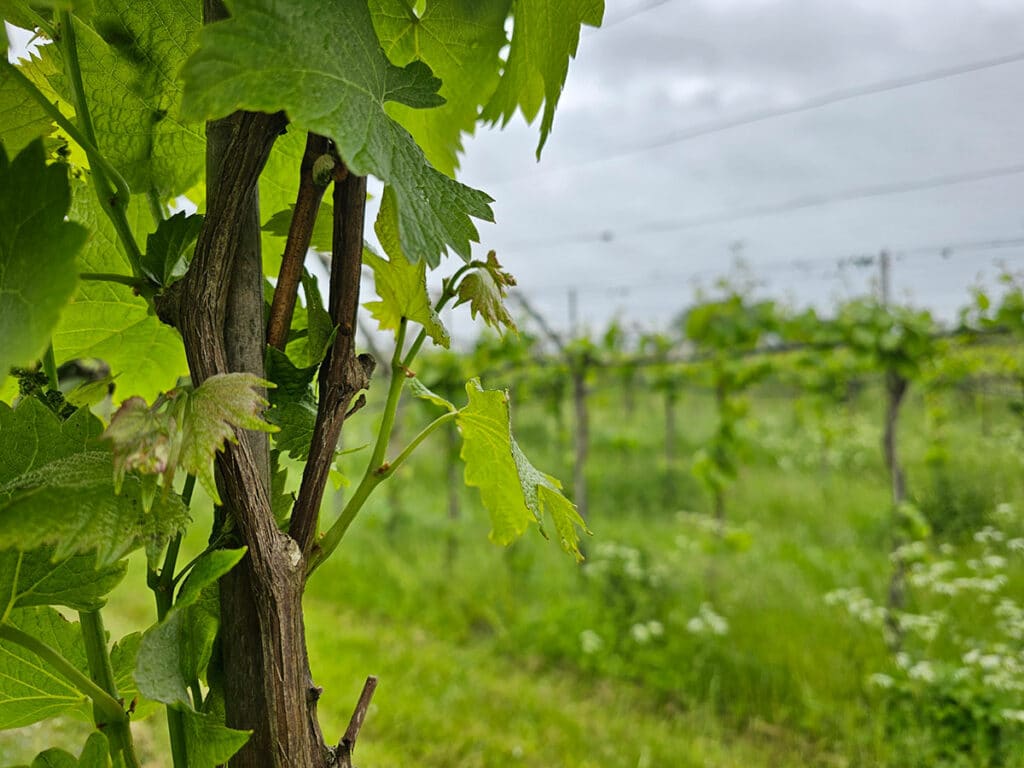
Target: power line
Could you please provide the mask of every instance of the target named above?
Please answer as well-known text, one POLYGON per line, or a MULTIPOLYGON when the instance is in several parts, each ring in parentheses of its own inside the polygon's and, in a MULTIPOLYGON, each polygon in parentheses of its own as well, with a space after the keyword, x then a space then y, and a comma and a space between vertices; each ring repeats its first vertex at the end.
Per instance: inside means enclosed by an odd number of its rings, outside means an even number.
MULTIPOLYGON (((679 281, 720 274, 726 270, 720 267, 709 267, 685 271, 672 278, 651 279, 615 287, 597 283, 582 284, 546 285, 530 290, 529 294, 563 294, 570 288, 585 292, 621 291, 626 292, 656 287, 677 291, 679 281)), ((837 268, 851 267, 864 268, 876 266, 879 253, 866 251, 838 256, 810 257, 747 264, 756 275, 774 271, 806 271, 822 266, 831 265, 837 268)), ((900 261, 910 257, 933 255, 944 259, 964 250, 973 252, 1014 248, 1024 248, 1024 237, 1007 237, 939 244, 918 245, 888 251, 891 257, 900 261)))
POLYGON ((1024 163, 918 179, 858 187, 833 193, 804 195, 781 202, 744 207, 697 216, 655 221, 618 231, 604 230, 514 241, 504 248, 504 252, 531 249, 543 249, 568 245, 595 243, 610 243, 623 236, 640 236, 670 232, 678 232, 715 224, 725 224, 752 218, 773 216, 840 203, 959 185, 1024 173, 1024 163))
POLYGON ((1024 61, 1024 50, 999 57, 907 76, 888 79, 867 84, 839 89, 821 94, 789 106, 756 110, 730 118, 672 131, 651 139, 590 156, 575 162, 545 168, 532 174, 510 177, 484 186, 492 186, 513 183, 559 172, 597 165, 741 127, 781 117, 803 113, 851 100, 960 76, 996 67, 1024 61))

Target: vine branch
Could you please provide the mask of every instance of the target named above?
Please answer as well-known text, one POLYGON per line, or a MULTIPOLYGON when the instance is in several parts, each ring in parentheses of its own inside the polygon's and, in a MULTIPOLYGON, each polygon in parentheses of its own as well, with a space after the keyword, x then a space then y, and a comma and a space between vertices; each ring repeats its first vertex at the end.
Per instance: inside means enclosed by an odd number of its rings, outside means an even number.
MULTIPOLYGON (((332 321, 337 328, 335 339, 320 368, 319 381, 319 405, 308 459, 305 466, 297 500, 293 509, 289 532, 304 555, 308 555, 313 545, 318 526, 320 505, 342 427, 357 394, 368 387, 375 363, 368 355, 355 356, 355 340, 362 259, 366 193, 366 177, 349 174, 343 165, 335 168, 336 176, 333 192, 334 214, 329 308, 332 321)), ((361 406, 366 400, 360 397, 352 410, 361 406)))
POLYGON ((378 683, 377 676, 368 676, 354 710, 345 733, 337 747, 337 763, 340 768, 353 768, 352 759, 357 738, 366 717, 370 704, 378 683))
POLYGON ((331 160, 329 139, 318 134, 308 133, 304 154, 301 161, 299 186, 269 317, 267 335, 267 344, 282 351, 287 340, 302 274, 304 260, 311 243, 313 231, 324 192, 331 179, 331 172, 318 167, 318 161, 325 156, 331 160))
MULTIPOLYGON (((404 350, 409 321, 403 317, 400 321, 390 368, 391 372, 387 396, 373 452, 358 486, 339 516, 316 544, 307 562, 307 576, 312 574, 333 552, 338 546, 363 505, 377 486, 392 475, 397 469, 428 436, 455 417, 454 413, 444 414, 422 430, 390 465, 385 460, 401 394, 411 365, 427 337, 426 329, 421 328, 408 350, 404 350)), ((435 305, 435 311, 440 311, 457 293, 458 280, 471 269, 482 266, 482 262, 472 262, 460 268, 445 284, 441 295, 435 305)))

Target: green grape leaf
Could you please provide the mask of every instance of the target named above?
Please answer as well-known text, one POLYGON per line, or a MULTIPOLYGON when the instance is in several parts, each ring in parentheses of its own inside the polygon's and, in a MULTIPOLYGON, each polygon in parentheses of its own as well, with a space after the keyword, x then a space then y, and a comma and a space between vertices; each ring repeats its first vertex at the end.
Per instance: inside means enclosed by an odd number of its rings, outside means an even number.
POLYGON ((436 344, 446 347, 450 344, 449 335, 432 305, 426 286, 426 264, 422 261, 411 263, 405 259, 393 256, 388 261, 366 249, 362 260, 373 269, 376 291, 381 300, 369 302, 364 305, 378 322, 379 330, 392 330, 397 332, 402 318, 419 323, 436 344))
POLYGON ((184 277, 192 258, 195 242, 202 227, 204 216, 196 214, 187 215, 182 211, 169 218, 162 220, 154 233, 150 234, 147 240, 146 251, 142 258, 141 266, 146 275, 157 285, 165 287, 184 277))
POLYGON ((202 679, 207 673, 220 624, 219 588, 216 582, 205 585, 199 592, 197 599, 183 610, 187 611, 186 622, 186 630, 181 637, 179 648, 181 670, 187 679, 202 679))
MULTIPOLYGON (((276 139, 259 180, 260 208, 266 218, 263 224, 264 229, 261 234, 263 269, 266 276, 279 274, 284 245, 282 237, 287 238, 287 226, 282 236, 266 228, 279 212, 288 211, 288 223, 290 224, 290 208, 295 203, 299 182, 299 171, 306 144, 306 133, 291 126, 284 134, 276 139)), ((331 240, 330 233, 325 242, 329 253, 331 240)), ((280 227, 280 218, 274 228, 280 227)), ((332 230, 333 223, 327 229, 332 230)))
POLYGON ((303 292, 305 296, 306 338, 298 340, 292 345, 296 353, 301 353, 297 359, 305 359, 308 366, 317 366, 323 361, 334 339, 335 328, 330 316, 323 305, 317 278, 305 270, 302 277, 303 292))
POLYGON ((76 555, 62 560, 54 560, 52 547, 42 547, 23 552, 15 550, 0 551, 0 620, 13 608, 34 605, 59 605, 81 611, 97 610, 105 604, 104 598, 123 578, 127 571, 127 563, 123 561, 101 568, 96 568, 96 557, 91 554, 76 555))
POLYGON ((528 122, 532 122, 543 104, 544 108, 537 154, 538 159, 552 127, 555 109, 568 71, 569 59, 576 55, 581 25, 599 26, 602 21, 605 0, 512 0, 513 30, 509 54, 501 79, 493 96, 482 112, 482 119, 507 124, 518 107, 528 122))
POLYGON ((384 252, 392 261, 401 259, 413 261, 418 259, 407 257, 402 246, 399 228, 399 219, 398 204, 395 192, 389 187, 385 187, 382 196, 381 205, 374 226, 375 233, 384 252))
POLYGON ((73 755, 62 749, 56 748, 52 748, 46 750, 38 755, 34 760, 30 768, 78 768, 79 764, 78 759, 73 755))
POLYGON ((11 161, 0 145, 0 339, 0 378, 4 377, 11 366, 29 364, 45 351, 62 311, 74 292, 77 279, 73 258, 86 242, 87 231, 79 225, 65 220, 71 200, 66 166, 61 164, 47 166, 42 142, 36 140, 11 161), (46 277, 42 280, 39 272, 41 264, 46 266, 46 277))
MULTIPOLYGON (((52 671, 32 652, 8 641, 0 640, 0 729, 21 727, 66 713, 85 704, 88 698, 61 676, 52 671)), ((5 622, 31 635, 52 648, 84 673, 88 670, 85 650, 77 623, 68 622, 55 609, 48 607, 17 608, 9 613, 5 622)))
POLYGON ((398 223, 403 250, 413 260, 425 259, 435 267, 449 246, 468 260, 471 242, 479 238, 471 217, 492 221, 489 196, 459 183, 433 168, 408 132, 386 114, 385 101, 399 102, 412 107, 436 106, 444 101, 436 92, 440 84, 423 62, 415 61, 400 69, 389 62, 380 46, 365 3, 337 3, 326 0, 235 0, 228 2, 231 18, 203 27, 199 48, 182 69, 187 88, 183 108, 191 118, 217 118, 241 109, 269 112, 284 110, 296 127, 330 137, 352 173, 374 175, 393 187, 401 214, 398 223), (344 36, 324 38, 325 29, 344 29, 344 36))
POLYGON ((36 756, 29 768, 109 768, 111 764, 109 750, 109 744, 105 735, 95 730, 87 739, 81 754, 78 758, 66 751, 58 748, 48 749, 36 756))
POLYGON ((417 60, 425 62, 442 82, 440 94, 446 100, 442 106, 427 110, 413 109, 398 103, 387 104, 387 112, 412 134, 430 162, 441 171, 454 177, 462 147, 462 133, 473 134, 480 107, 490 99, 498 83, 501 65, 500 51, 507 41, 504 26, 510 7, 510 0, 430 0, 419 15, 403 0, 371 0, 370 6, 376 31, 387 56, 394 63, 401 66, 417 60))
POLYGON ((133 706, 132 719, 138 721, 156 713, 160 707, 158 703, 142 696, 135 680, 135 672, 137 657, 143 636, 142 632, 133 632, 123 637, 114 644, 110 652, 111 663, 118 694, 129 705, 133 706))
POLYGON ((191 710, 184 710, 185 736, 190 768, 214 768, 228 762, 231 757, 247 743, 252 731, 242 731, 228 728, 216 717, 211 714, 195 712, 191 710))
POLYGON ((304 461, 308 459, 317 413, 317 404, 311 394, 297 401, 286 402, 271 409, 266 415, 267 420, 279 429, 274 438, 276 447, 293 458, 304 461))
POLYGON ((288 475, 287 468, 281 466, 279 450, 274 449, 270 451, 271 465, 271 506, 274 517, 280 528, 289 518, 295 499, 294 494, 288 492, 286 487, 288 475))
MULTIPOLYGON (((180 109, 182 85, 178 73, 186 57, 194 50, 201 17, 189 0, 106 0, 89 25, 75 14, 78 60, 100 152, 119 170, 132 189, 144 195, 151 190, 164 202, 188 191, 202 176, 205 157, 205 139, 203 122, 182 120, 180 109)), ((59 45, 42 48, 42 59, 56 59, 55 73, 48 80, 65 102, 72 103, 70 84, 64 74, 59 45)))
POLYGON ((93 732, 88 738, 82 752, 79 757, 77 763, 78 768, 108 768, 111 764, 108 740, 105 735, 99 732, 93 732))
POLYGON ((5 0, 2 4, 2 15, 5 20, 14 25, 30 31, 42 23, 52 20, 52 11, 58 9, 72 9, 80 18, 89 18, 95 13, 94 0, 5 0))
POLYGON ((74 386, 65 396, 66 402, 76 408, 95 406, 104 400, 112 391, 114 387, 114 380, 112 376, 107 375, 95 380, 86 380, 74 386))
MULTIPOLYGON (((323 202, 320 206, 311 237, 311 248, 324 253, 331 253, 333 245, 333 208, 329 203, 323 202)), ((262 227, 262 231, 278 238, 287 238, 289 233, 295 204, 290 204, 288 209, 278 211, 272 215, 262 227)))
POLYGON ((432 403, 453 413, 459 410, 450 401, 427 388, 417 376, 411 379, 408 384, 411 392, 414 396, 432 403))
POLYGON ((300 368, 296 366, 288 355, 272 347, 268 347, 266 359, 266 370, 267 378, 276 386, 268 392, 271 404, 276 405, 301 399, 310 391, 310 386, 316 375, 318 368, 314 365, 300 368))
POLYGON ((192 569, 178 593, 174 608, 178 609, 192 605, 198 601, 203 590, 214 584, 227 573, 245 556, 247 549, 244 547, 236 549, 219 549, 207 553, 200 558, 192 569))
POLYGON ((189 630, 187 610, 172 611, 160 623, 150 628, 143 634, 137 655, 134 677, 140 693, 147 698, 170 705, 177 704, 190 708, 190 698, 188 692, 188 680, 182 668, 181 647, 189 630))
POLYGON ((280 429, 274 436, 275 447, 302 461, 308 458, 317 412, 317 402, 310 385, 315 377, 317 368, 316 364, 303 368, 296 367, 289 357, 279 350, 268 348, 266 369, 268 377, 277 387, 270 392, 271 409, 266 413, 266 419, 280 429))
MULTIPOLYGON (((17 80, 12 66, 0 63, 0 142, 11 156, 16 155, 34 140, 50 136, 55 131, 55 126, 44 110, 17 80)), ((6 40, 6 35, 0 35, 0 39, 6 40)))
MULTIPOLYGON (((65 309, 53 336, 54 351, 58 361, 95 358, 104 360, 116 376, 118 400, 137 394, 150 401, 188 372, 182 340, 174 329, 164 324, 152 313, 146 300, 134 294, 130 287, 109 282, 81 281, 71 304, 65 309)), ((131 274, 131 268, 111 223, 101 209, 93 191, 83 180, 74 184, 70 218, 85 225, 93 235, 76 262, 79 272, 131 274)), ((137 239, 143 242, 153 226, 152 217, 137 196, 133 196, 128 211, 137 239)))
POLYGON ((196 563, 179 592, 175 604, 163 621, 147 630, 142 638, 136 659, 135 678, 140 692, 147 698, 183 708, 190 708, 190 700, 187 692, 190 681, 198 679, 209 662, 219 623, 218 589, 217 581, 234 567, 247 552, 243 549, 216 550, 206 554, 196 563))
POLYGON ((0 547, 30 550, 46 544, 54 545, 54 558, 95 550, 99 567, 110 565, 137 547, 157 548, 186 523, 189 514, 176 493, 162 496, 148 513, 143 510, 141 484, 136 477, 126 478, 120 494, 115 493, 113 478, 113 459, 109 448, 99 440, 102 425, 86 408, 78 411, 63 423, 36 398, 25 398, 15 410, 0 402, 0 547))
POLYGON ((469 302, 471 317, 475 319, 478 313, 486 324, 500 331, 502 326, 512 330, 516 329, 515 322, 505 306, 503 301, 507 293, 508 288, 517 285, 514 277, 509 273, 504 271, 498 262, 494 251, 490 251, 485 266, 473 270, 464 276, 457 288, 458 300, 454 306, 469 302))
POLYGON ((478 488, 484 505, 490 513, 492 525, 491 538, 497 543, 507 545, 520 536, 533 521, 543 531, 545 512, 553 518, 562 549, 580 559, 578 528, 589 533, 585 523, 570 501, 560 493, 560 485, 556 479, 539 471, 528 461, 511 434, 508 395, 503 391, 482 389, 478 379, 473 379, 465 386, 470 401, 455 417, 463 439, 461 457, 465 463, 465 482, 469 486, 478 488))

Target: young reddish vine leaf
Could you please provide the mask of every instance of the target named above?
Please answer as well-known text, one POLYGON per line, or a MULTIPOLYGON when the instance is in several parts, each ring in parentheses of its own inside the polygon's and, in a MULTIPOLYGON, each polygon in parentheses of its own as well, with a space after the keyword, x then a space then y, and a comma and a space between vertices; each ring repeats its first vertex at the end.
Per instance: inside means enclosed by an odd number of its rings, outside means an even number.
POLYGON ((160 476, 168 489, 179 466, 196 477, 215 502, 220 503, 212 467, 213 458, 228 440, 236 441, 235 428, 272 432, 278 428, 263 420, 260 415, 268 403, 258 389, 274 385, 251 374, 230 373, 211 376, 199 388, 181 387, 150 407, 140 398, 129 398, 113 416, 103 436, 113 444, 115 476, 119 484, 127 472, 133 470, 144 476, 160 476))
POLYGON ((114 472, 115 488, 120 491, 125 475, 130 471, 136 471, 143 475, 156 475, 173 474, 173 461, 178 449, 174 442, 178 431, 172 416, 165 411, 151 409, 141 397, 132 397, 125 401, 113 415, 104 435, 114 445, 114 472))
POLYGON ((471 317, 475 319, 479 315, 486 324, 500 331, 502 326, 511 330, 516 330, 515 322, 505 306, 503 301, 507 294, 508 288, 516 285, 516 280, 511 274, 503 270, 493 250, 488 253, 487 261, 485 265, 466 274, 459 284, 457 290, 458 300, 454 306, 469 302, 471 317))

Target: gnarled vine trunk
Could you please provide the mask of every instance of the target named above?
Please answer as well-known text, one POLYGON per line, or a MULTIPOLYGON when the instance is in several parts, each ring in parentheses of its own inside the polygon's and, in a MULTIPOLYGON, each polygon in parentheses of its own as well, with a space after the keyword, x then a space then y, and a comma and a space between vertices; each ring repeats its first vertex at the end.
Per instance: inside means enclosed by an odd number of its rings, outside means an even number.
MULTIPOLYGON (((301 600, 306 566, 297 544, 277 527, 270 507, 268 446, 266 434, 246 432, 218 458, 218 470, 227 521, 233 527, 234 545, 245 545, 249 552, 238 568, 221 581, 222 625, 231 629, 220 644, 228 726, 253 731, 252 739, 231 761, 232 767, 257 768, 295 766, 318 768, 328 765, 329 756, 319 731, 305 645, 301 600)), ((197 385, 213 374, 242 370, 263 376, 264 337, 261 258, 259 244, 258 178, 275 139, 285 126, 283 115, 238 113, 208 125, 207 216, 191 268, 178 294, 177 324, 182 333, 192 376, 197 385)))
MULTIPOLYGON (((316 718, 317 692, 311 681, 306 650, 301 600, 305 579, 305 560, 297 543, 277 526, 270 506, 269 447, 265 433, 245 432, 217 458, 218 479, 227 523, 233 530, 231 546, 246 546, 249 554, 221 583, 222 626, 230 629, 220 644, 227 725, 253 731, 249 743, 230 761, 233 768, 326 768, 334 756, 324 745, 316 718)), ((207 212, 190 271, 161 304, 161 315, 181 330, 193 382, 197 385, 212 375, 239 370, 264 376, 264 325, 259 223, 258 180, 274 142, 286 125, 284 116, 240 112, 207 125, 207 212)), ((207 20, 214 5, 207 0, 207 20)))

